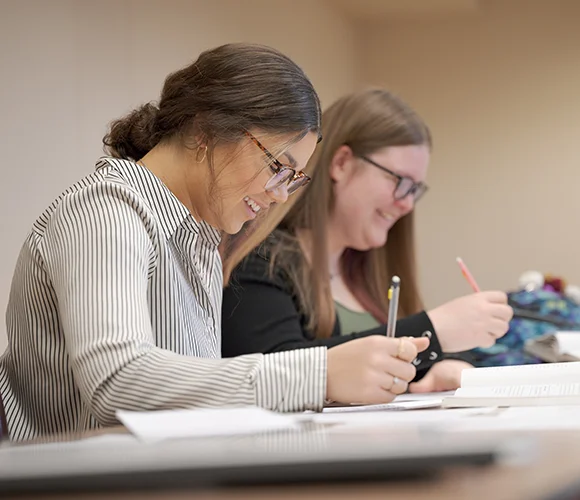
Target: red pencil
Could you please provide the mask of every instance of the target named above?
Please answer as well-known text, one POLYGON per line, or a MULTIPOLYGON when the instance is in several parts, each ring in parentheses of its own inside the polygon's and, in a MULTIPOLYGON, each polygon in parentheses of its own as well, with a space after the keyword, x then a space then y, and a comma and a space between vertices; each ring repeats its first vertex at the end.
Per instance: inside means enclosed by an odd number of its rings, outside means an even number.
POLYGON ((460 268, 463 275, 472 288, 475 293, 480 292, 480 289, 477 283, 465 264, 464 263, 460 257, 457 257, 456 260, 460 268))

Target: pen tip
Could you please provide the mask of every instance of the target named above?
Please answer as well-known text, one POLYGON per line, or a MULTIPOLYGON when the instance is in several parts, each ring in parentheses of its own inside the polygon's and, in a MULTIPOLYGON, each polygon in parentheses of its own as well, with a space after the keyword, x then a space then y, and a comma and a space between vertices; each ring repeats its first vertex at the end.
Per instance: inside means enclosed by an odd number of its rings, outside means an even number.
POLYGON ((392 281, 393 284, 399 284, 400 282, 400 278, 397 276, 393 276, 392 281))
POLYGON ((456 257, 456 262, 461 263, 462 261, 463 260, 459 257, 456 257))

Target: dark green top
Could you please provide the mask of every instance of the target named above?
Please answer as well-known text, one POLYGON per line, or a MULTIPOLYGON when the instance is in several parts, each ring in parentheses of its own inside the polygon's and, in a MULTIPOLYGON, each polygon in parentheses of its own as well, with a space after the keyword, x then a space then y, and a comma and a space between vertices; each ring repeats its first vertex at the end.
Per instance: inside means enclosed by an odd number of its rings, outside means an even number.
POLYGON ((346 335, 352 332, 357 332, 374 329, 380 326, 380 323, 368 312, 361 312, 350 309, 336 301, 335 302, 335 307, 339 322, 341 326, 341 335, 346 335))

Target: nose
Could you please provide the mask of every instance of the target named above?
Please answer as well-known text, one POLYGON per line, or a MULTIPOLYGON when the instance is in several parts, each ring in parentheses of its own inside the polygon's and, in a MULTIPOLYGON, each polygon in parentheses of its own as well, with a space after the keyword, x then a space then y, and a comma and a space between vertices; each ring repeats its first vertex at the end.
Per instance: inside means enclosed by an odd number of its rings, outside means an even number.
POLYGON ((267 192, 270 197, 275 202, 279 204, 287 202, 288 196, 287 184, 282 185, 270 190, 267 192))
POLYGON ((404 214, 406 214, 412 211, 414 207, 414 197, 410 194, 406 195, 403 199, 396 201, 397 206, 399 207, 404 214))

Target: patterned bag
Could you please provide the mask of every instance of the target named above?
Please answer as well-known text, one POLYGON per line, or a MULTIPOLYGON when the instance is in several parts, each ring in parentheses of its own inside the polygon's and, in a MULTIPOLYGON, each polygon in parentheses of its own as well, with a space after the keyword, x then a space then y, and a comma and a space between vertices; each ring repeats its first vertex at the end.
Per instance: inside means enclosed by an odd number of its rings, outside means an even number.
POLYGON ((531 291, 522 290, 515 292, 508 293, 508 302, 514 309, 514 317, 511 321, 509 331, 490 348, 478 348, 471 351, 476 366, 498 366, 542 363, 542 360, 525 352, 524 347, 526 341, 540 337, 546 334, 564 330, 580 332, 580 305, 560 292, 542 289, 531 291))

